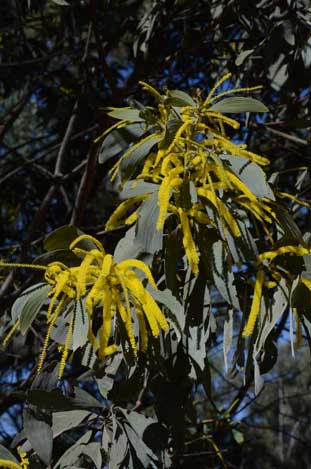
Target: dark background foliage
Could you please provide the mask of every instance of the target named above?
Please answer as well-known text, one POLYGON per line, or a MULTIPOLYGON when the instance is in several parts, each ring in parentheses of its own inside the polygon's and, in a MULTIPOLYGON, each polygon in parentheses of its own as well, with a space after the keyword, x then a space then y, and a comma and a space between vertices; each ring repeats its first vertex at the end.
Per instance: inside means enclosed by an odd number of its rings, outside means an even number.
MULTIPOLYGON (((309 1, 282 0, 253 2, 237 0, 157 0, 2 0, 0 6, 0 181, 1 193, 0 226, 0 255, 13 261, 29 262, 42 252, 42 241, 47 233, 65 224, 72 224, 101 239, 111 250, 123 232, 105 233, 103 225, 117 203, 117 195, 110 191, 107 175, 111 162, 98 165, 99 144, 93 140, 113 122, 102 109, 108 106, 126 105, 132 99, 147 100, 137 85, 141 79, 160 87, 178 88, 195 94, 198 87, 204 95, 219 77, 228 71, 233 73, 232 84, 239 86, 264 85, 259 97, 271 111, 262 120, 248 115, 240 132, 235 138, 245 141, 251 149, 269 157, 271 178, 277 178, 288 191, 309 201, 311 189, 309 180, 311 104, 310 88, 311 70, 311 5, 309 1), (292 173, 286 170, 301 167, 307 168, 292 173)), ((136 409, 155 405, 163 423, 179 427, 182 451, 174 462, 182 467, 220 467, 222 462, 208 438, 212 438, 224 451, 223 456, 230 467, 290 467, 297 461, 296 467, 308 467, 310 423, 306 416, 310 407, 307 392, 299 398, 303 386, 308 387, 308 373, 300 374, 308 360, 307 353, 299 354, 300 366, 284 353, 270 378, 269 392, 257 402, 251 403, 253 395, 249 385, 223 374, 223 365, 220 359, 209 369, 204 388, 192 389, 185 360, 170 366, 164 377, 152 371, 153 381, 145 387, 149 377, 137 369, 131 379, 122 381, 128 370, 120 370, 120 377, 115 379, 111 401, 125 408, 131 401, 136 409), (236 396, 240 406, 231 416, 243 423, 234 429, 222 411, 236 396), (179 405, 188 407, 186 420, 178 421, 179 405), (286 400, 287 391, 295 397, 286 400)), ((9 445, 15 433, 22 428, 21 416, 26 391, 33 379, 32 370, 41 339, 33 328, 26 338, 17 337, 9 351, 1 352, 0 433, 3 444, 9 445)), ((6 278, 2 272, 1 298, 2 328, 6 323, 6 312, 20 292, 36 278, 23 271, 13 271, 6 278)), ((57 442, 58 455, 76 442, 86 428, 92 430, 95 442, 97 419, 106 419, 102 412, 94 420, 57 442)), ((289 207, 304 233, 310 229, 309 214, 291 203, 289 207)), ((81 373, 78 358, 69 374, 65 391, 70 393, 81 373)), ((218 357, 220 349, 217 344, 211 344, 211 353, 218 357)), ((85 456, 84 467, 92 467, 93 462, 85 456)), ((121 426, 115 440, 123 440, 121 426)))

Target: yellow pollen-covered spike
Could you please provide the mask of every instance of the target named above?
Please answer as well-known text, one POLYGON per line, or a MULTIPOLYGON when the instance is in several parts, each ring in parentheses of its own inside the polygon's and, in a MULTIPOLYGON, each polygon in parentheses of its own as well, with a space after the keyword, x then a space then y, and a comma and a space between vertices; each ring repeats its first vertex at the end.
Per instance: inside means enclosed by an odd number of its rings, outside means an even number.
POLYGON ((131 207, 137 203, 142 201, 149 197, 151 195, 149 194, 142 194, 144 195, 139 195, 126 200, 122 202, 121 203, 112 214, 108 220, 105 226, 106 231, 112 230, 125 223, 121 219, 131 207))
POLYGON ((162 330, 167 331, 169 330, 169 325, 165 317, 154 299, 151 294, 147 291, 146 290, 145 302, 143 306, 144 311, 146 311, 155 318, 158 324, 162 330))
POLYGON ((127 259, 129 260, 120 261, 122 262, 118 263, 118 268, 123 270, 127 270, 130 268, 136 268, 143 272, 146 276, 151 286, 155 289, 157 289, 157 287, 149 267, 143 262, 139 260, 135 259, 127 259))
POLYGON ((254 293, 250 313, 248 318, 247 323, 243 331, 242 336, 245 337, 252 335, 260 310, 260 306, 262 294, 262 290, 265 277, 264 271, 261 268, 257 273, 254 290, 254 293))
POLYGON ((164 99, 164 98, 155 88, 143 81, 139 81, 139 83, 142 87, 143 90, 147 91, 155 97, 158 101, 162 102, 164 99))
POLYGON ((178 184, 182 184, 182 180, 180 177, 176 182, 176 178, 180 172, 180 168, 176 168, 171 170, 169 174, 164 178, 160 186, 158 194, 158 205, 160 209, 158 218, 156 226, 157 230, 161 230, 164 224, 168 208, 170 197, 172 186, 172 181, 178 184))
POLYGON ((47 270, 47 266, 45 266, 37 264, 17 263, 16 263, 0 262, 0 268, 27 268, 35 270, 41 270, 45 271, 47 270))
POLYGON ((73 250, 78 243, 84 240, 86 240, 91 241, 98 249, 100 251, 104 254, 105 254, 105 251, 102 245, 97 239, 90 235, 84 234, 83 234, 79 236, 73 241, 72 242, 69 247, 70 250, 73 250))
POLYGON ((127 334, 130 345, 134 354, 136 355, 137 351, 135 336, 134 331, 131 314, 124 307, 124 306, 121 301, 119 295, 116 300, 117 309, 118 309, 121 318, 124 324, 127 334))
POLYGON ((99 357, 102 361, 105 357, 105 350, 108 345, 108 343, 110 336, 112 324, 112 300, 111 293, 109 288, 105 288, 103 296, 103 314, 102 325, 99 331, 99 357))
POLYGON ((8 469, 23 469, 23 466, 10 460, 2 459, 0 459, 0 467, 8 469))
POLYGON ((58 372, 58 380, 60 380, 61 379, 64 372, 68 355, 72 336, 74 318, 73 315, 69 324, 68 330, 67 332, 64 346, 58 372))
POLYGON ((263 88, 263 85, 255 85, 257 86, 250 87, 246 87, 238 88, 227 90, 217 95, 210 99, 210 103, 214 102, 214 101, 219 99, 226 95, 239 93, 244 92, 249 92, 256 91, 263 88))
POLYGON ((110 273, 111 269, 113 265, 113 256, 109 254, 106 254, 103 261, 102 267, 101 274, 103 277, 107 277, 110 273))
POLYGON ((261 261, 267 260, 272 261, 278 256, 285 254, 294 254, 298 256, 302 256, 306 254, 310 254, 310 250, 306 248, 297 246, 283 246, 273 251, 268 251, 263 253, 258 256, 257 265, 258 265, 263 262, 261 261))
POLYGON ((130 122, 126 120, 121 120, 123 121, 118 121, 118 122, 107 129, 98 136, 94 141, 95 144, 113 130, 124 127, 125 126, 129 124, 130 124, 130 122))
POLYGON ((18 319, 11 328, 5 337, 2 343, 3 347, 5 348, 11 339, 15 332, 19 326, 20 322, 20 320, 18 319))
POLYGON ((199 258, 192 235, 190 228, 189 221, 186 213, 179 207, 178 212, 180 218, 183 235, 183 243, 185 251, 189 264, 194 275, 198 275, 199 271, 199 258))
POLYGON ((47 352, 47 350, 51 333, 55 323, 64 305, 66 298, 64 294, 63 296, 56 308, 50 321, 46 335, 42 349, 37 369, 37 374, 39 374, 42 368, 47 352))
POLYGON ((180 127, 176 133, 174 138, 167 150, 167 154, 171 153, 173 150, 178 141, 182 135, 186 130, 189 125, 189 122, 184 122, 180 127))
POLYGON ((221 120, 229 125, 233 128, 236 129, 240 128, 240 123, 235 120, 228 117, 220 113, 216 112, 211 112, 207 110, 206 114, 208 118, 209 117, 213 117, 217 119, 221 120))
POLYGON ((89 270, 89 268, 91 264, 94 260, 94 256, 90 253, 88 253, 85 257, 80 265, 76 280, 77 300, 86 294, 86 288, 87 278, 89 270))
POLYGON ((211 98, 218 87, 222 85, 221 84, 230 78, 231 78, 232 74, 230 72, 226 74, 221 78, 219 79, 210 91, 207 97, 204 102, 203 106, 207 106, 209 103, 211 98))

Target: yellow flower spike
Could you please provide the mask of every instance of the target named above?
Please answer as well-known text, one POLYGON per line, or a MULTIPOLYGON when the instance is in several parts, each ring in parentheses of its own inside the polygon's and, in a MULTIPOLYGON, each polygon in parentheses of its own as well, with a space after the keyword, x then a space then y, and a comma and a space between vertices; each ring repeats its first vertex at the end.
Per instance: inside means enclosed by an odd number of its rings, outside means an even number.
POLYGON ((306 248, 298 246, 283 246, 273 251, 267 251, 263 253, 258 256, 257 265, 261 263, 265 260, 273 261, 276 257, 285 254, 294 254, 298 256, 302 256, 306 254, 310 254, 310 250, 306 248))
POLYGON ((105 352, 104 353, 105 357, 111 355, 117 351, 118 350, 118 346, 115 344, 111 344, 113 345, 108 346, 105 348, 105 352))
POLYGON ((19 464, 16 463, 12 461, 3 459, 0 459, 0 467, 8 469, 24 469, 24 467, 19 464))
POLYGON ((106 254, 104 258, 101 270, 101 276, 106 277, 109 275, 113 264, 113 256, 109 254, 106 254))
POLYGON ((306 286, 309 290, 310 292, 311 290, 311 280, 307 278, 303 277, 301 277, 300 282, 306 286))
POLYGON ((166 149, 159 149, 156 155, 156 158, 154 163, 154 167, 157 167, 161 160, 167 155, 167 151, 169 151, 166 149))
POLYGON ((133 327, 131 314, 125 309, 121 301, 119 296, 117 296, 116 299, 116 303, 117 309, 124 324, 127 334, 130 345, 135 356, 137 354, 136 339, 135 341, 134 329, 133 327))
POLYGON ((172 187, 172 183, 175 182, 175 185, 179 185, 182 183, 182 179, 177 177, 181 170, 180 168, 175 168, 164 178, 160 186, 158 194, 158 205, 160 208, 159 214, 156 227, 158 231, 163 227, 167 211, 172 187))
POLYGON ((124 224, 127 225, 131 225, 137 221, 139 216, 138 210, 137 210, 134 212, 124 220, 124 224))
POLYGON ((50 320, 44 343, 42 348, 40 357, 37 369, 37 374, 39 374, 42 369, 42 368, 47 352, 48 345, 51 333, 57 319, 64 306, 66 298, 64 294, 63 296, 56 308, 50 320))
POLYGON ((157 90, 150 85, 143 81, 139 81, 139 83, 142 87, 143 90, 147 91, 155 97, 158 101, 163 102, 164 98, 157 90))
POLYGON ((296 203, 309 209, 310 210, 311 210, 311 206, 308 202, 300 200, 300 199, 290 194, 282 192, 279 192, 276 194, 283 198, 287 198, 291 200, 292 201, 296 202, 296 203))
POLYGON ((235 129, 239 129, 240 127, 240 123, 235 120, 224 115, 220 113, 216 112, 211 112, 207 110, 205 114, 208 117, 213 117, 217 119, 222 121, 230 126, 235 129))
POLYGON ((66 337, 61 359, 58 372, 58 380, 60 380, 61 379, 64 372, 67 359, 72 336, 73 328, 74 318, 73 315, 70 321, 66 337))
POLYGON ((131 207, 137 203, 142 201, 149 197, 151 195, 149 194, 144 194, 142 195, 138 195, 126 200, 122 202, 121 203, 112 214, 108 220, 105 226, 105 230, 109 231, 119 227, 121 225, 125 223, 121 219, 131 207))
POLYGON ((155 282, 149 267, 143 262, 139 260, 135 259, 128 259, 130 260, 125 260, 118 263, 118 269, 122 270, 126 270, 130 268, 136 268, 141 271, 145 274, 151 286, 156 290, 157 290, 157 286, 155 282))
POLYGON ((147 314, 146 315, 148 318, 148 314, 153 316, 162 330, 164 331, 168 331, 169 329, 169 325, 166 319, 158 305, 150 293, 146 290, 145 295, 145 301, 142 305, 143 309, 147 314))
POLYGON ((137 177, 136 179, 144 178, 145 177, 149 177, 151 168, 154 163, 155 163, 155 159, 157 154, 153 152, 151 152, 146 158, 144 162, 144 165, 142 171, 137 177))
POLYGON ((0 268, 27 268, 35 270, 41 270, 45 271, 47 270, 47 266, 45 266, 37 264, 17 263, 14 263, 0 262, 0 268))
POLYGON ((94 260, 94 256, 92 253, 88 253, 85 257, 80 265, 76 280, 77 299, 79 299, 85 295, 86 293, 86 289, 87 279, 89 271, 90 266, 94 260))
POLYGON ((246 326, 244 328, 242 335, 243 337, 247 337, 253 334, 255 326, 260 310, 260 306, 262 294, 262 290, 265 277, 264 271, 261 268, 257 273, 254 290, 254 293, 250 313, 247 322, 246 326))
POLYGON ((152 335, 157 338, 159 334, 159 328, 158 323, 154 315, 152 305, 150 309, 150 295, 148 296, 146 291, 141 282, 134 272, 128 270, 125 276, 125 284, 134 300, 139 301, 145 313, 151 329, 152 335))
POLYGON ((108 345, 108 343, 110 336, 112 324, 112 296, 110 290, 106 286, 103 293, 103 314, 102 325, 99 331, 99 357, 102 361, 105 357, 105 350, 108 345))
POLYGON ((154 139, 156 137, 160 137, 163 135, 159 132, 155 132, 157 133, 152 133, 140 140, 135 144, 129 147, 128 149, 121 157, 113 167, 109 170, 110 178, 112 182, 114 181, 117 175, 121 162, 128 157, 135 151, 147 142, 154 139))
POLYGON ((190 124, 189 122, 186 122, 182 124, 176 133, 176 134, 172 142, 168 148, 166 153, 168 154, 172 152, 175 146, 178 142, 182 135, 190 124))
POLYGON ((82 241, 84 240, 88 240, 95 244, 99 251, 105 254, 105 251, 102 244, 97 239, 90 235, 84 234, 83 234, 79 236, 74 240, 73 240, 69 247, 69 249, 73 251, 76 246, 82 241))
POLYGON ((3 347, 5 348, 11 339, 15 332, 19 326, 20 322, 20 320, 18 319, 11 328, 9 332, 7 334, 2 343, 3 347))
POLYGON ((180 218, 183 235, 183 243, 186 255, 189 262, 190 267, 194 275, 199 275, 199 270, 198 266, 199 264, 199 258, 190 228, 188 217, 186 213, 179 207, 178 212, 180 218))
POLYGON ((131 121, 124 120, 122 121, 118 121, 118 122, 107 129, 94 140, 94 143, 96 143, 106 136, 109 133, 113 130, 124 127, 125 126, 131 123, 129 122, 131 121))
POLYGON ((255 85, 257 86, 249 87, 244 87, 227 90, 217 95, 210 99, 209 103, 211 104, 212 103, 216 100, 230 94, 234 94, 244 92, 249 92, 256 91, 263 88, 263 85, 255 85))
POLYGON ((205 106, 209 105, 211 98, 218 87, 222 85, 221 84, 230 78, 231 78, 232 74, 230 72, 226 74, 221 78, 219 79, 210 91, 207 97, 204 102, 203 106, 205 106))
POLYGON ((100 275, 95 282, 88 294, 86 298, 86 310, 90 315, 91 317, 93 309, 102 299, 102 293, 104 286, 105 288, 106 281, 105 277, 101 275, 100 275))

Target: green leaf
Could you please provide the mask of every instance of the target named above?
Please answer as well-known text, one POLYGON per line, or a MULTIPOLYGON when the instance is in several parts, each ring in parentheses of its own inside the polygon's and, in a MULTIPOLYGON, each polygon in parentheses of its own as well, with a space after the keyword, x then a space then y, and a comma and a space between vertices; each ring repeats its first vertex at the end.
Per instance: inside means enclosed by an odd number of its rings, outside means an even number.
POLYGON ((155 191, 153 194, 143 201, 139 209, 139 215, 138 220, 136 224, 136 242, 142 246, 142 252, 147 253, 153 254, 158 251, 162 248, 163 230, 157 230, 156 225, 159 214, 158 197, 158 191, 155 191))
POLYGON ((62 6, 70 6, 70 2, 69 4, 66 0, 53 0, 51 1, 57 5, 62 6))
POLYGON ((80 265, 81 261, 73 252, 68 249, 56 249, 51 251, 44 253, 38 256, 34 259, 33 264, 43 265, 47 265, 53 262, 61 262, 68 266, 75 266, 80 265))
POLYGON ((27 399, 29 403, 43 409, 54 411, 62 411, 78 409, 99 408, 104 408, 103 404, 96 399, 88 393, 80 388, 76 387, 74 388, 75 396, 73 397, 69 397, 62 395, 59 389, 49 392, 36 389, 29 390, 27 393, 27 399))
POLYGON ((234 96, 236 97, 232 97, 226 98, 222 100, 208 108, 208 111, 214 112, 227 113, 232 113, 253 112, 269 112, 269 110, 264 104, 257 100, 253 98, 247 97, 240 97, 234 96))
POLYGON ((123 120, 125 120, 133 122, 144 122, 144 119, 145 118, 141 117, 141 110, 133 109, 129 107, 124 107, 126 108, 115 108, 106 114, 116 119, 123 120))
POLYGON ((180 90, 171 90, 168 92, 168 96, 167 101, 170 105, 178 107, 188 106, 192 106, 196 107, 196 104, 192 97, 186 93, 180 90))
POLYGON ((235 61, 235 64, 238 66, 242 65, 247 58, 251 56, 255 49, 251 49, 247 50, 243 50, 237 57, 235 61))
POLYGON ((244 435, 241 431, 234 429, 233 428, 232 433, 233 437, 236 442, 241 445, 242 444, 244 443, 244 435))
POLYGON ((137 168, 137 166, 149 153, 154 146, 164 138, 162 134, 155 133, 152 137, 146 141, 142 141, 136 144, 135 149, 130 148, 122 157, 120 168, 124 177, 124 179, 128 179, 132 171, 137 168))
POLYGON ((52 422, 53 436, 54 438, 67 431, 78 426, 84 420, 92 414, 88 411, 84 410, 71 410, 73 411, 59 412, 54 412, 52 418, 52 422))
POLYGON ((240 307, 237 293, 236 288, 234 284, 234 275, 232 271, 228 269, 225 259, 225 250, 224 243, 220 240, 212 244, 212 255, 213 269, 212 273, 215 285, 217 289, 222 296, 228 303, 228 304, 233 306, 240 311, 240 307))
POLYGON ((228 370, 228 354, 230 350, 232 342, 233 334, 233 309, 231 308, 232 309, 228 309, 228 316, 225 321, 224 323, 223 340, 223 351, 225 367, 226 373, 228 370))
POLYGON ((150 193, 150 194, 153 193, 158 190, 158 185, 156 184, 146 182, 142 180, 130 180, 125 183, 122 190, 119 195, 119 197, 121 200, 130 198, 138 195, 142 195, 150 193))
POLYGON ((65 452, 57 462, 55 466, 55 469, 59 467, 64 468, 68 467, 73 466, 83 451, 83 447, 88 443, 92 435, 92 431, 90 430, 89 430, 73 445, 65 452))
POLYGON ((118 353, 113 356, 110 363, 104 370, 104 376, 96 378, 97 385, 102 396, 107 400, 109 391, 113 388, 114 380, 115 382, 116 375, 123 360, 122 354, 118 353))
POLYGON ((43 304, 47 300, 49 291, 51 290, 51 286, 43 283, 42 286, 34 291, 29 295, 27 295, 27 300, 24 305, 20 317, 20 323, 19 327, 22 334, 25 335, 34 320, 41 309, 43 304))
POLYGON ((137 236, 136 238, 135 233, 136 227, 134 226, 128 230, 125 235, 118 243, 115 249, 114 253, 114 257, 116 264, 124 260, 131 258, 138 258, 140 254, 144 251, 144 247, 141 241, 138 241, 137 236))
POLYGON ((87 312, 86 311, 85 300, 77 300, 74 311, 74 323, 72 337, 72 350, 74 351, 78 349, 79 347, 83 347, 87 341, 88 337, 88 330, 89 328, 87 312))
POLYGON ((23 310, 24 306, 28 300, 31 295, 38 289, 40 289, 47 284, 42 282, 37 284, 33 285, 22 292, 20 296, 16 299, 12 306, 11 313, 12 321, 14 322, 18 319, 19 319, 23 310))
POLYGON ((53 436, 52 429, 48 421, 48 418, 42 413, 39 414, 34 412, 31 407, 24 409, 24 425, 25 433, 32 447, 38 455, 41 460, 47 465, 49 465, 52 457, 53 441, 53 436))
POLYGON ((102 164, 126 149, 131 143, 135 142, 145 133, 147 129, 141 124, 135 123, 137 124, 130 124, 119 129, 115 129, 108 134, 103 141, 100 149, 99 158, 99 163, 102 164))
POLYGON ((173 295, 171 291, 167 289, 163 290, 155 290, 150 288, 149 290, 151 294, 157 302, 162 304, 168 308, 167 318, 172 324, 180 340, 185 324, 185 316, 183 306, 177 300, 173 295))
POLYGON ((8 460, 13 462, 17 464, 18 464, 18 462, 16 458, 13 456, 9 450, 0 444, 0 459, 8 460))
POLYGON ((241 157, 233 155, 228 155, 224 154, 219 156, 222 161, 228 164, 231 169, 239 178, 255 195, 261 199, 267 197, 272 200, 276 200, 275 199, 274 195, 269 185, 268 185, 264 171, 256 164, 252 162, 248 161, 241 157))
MULTIPOLYGON (((68 249, 70 245, 76 238, 84 233, 79 229, 71 225, 65 225, 58 228, 52 232, 45 238, 44 243, 44 249, 47 251, 52 251, 60 249, 68 249)), ((83 240, 79 243, 79 247, 86 250, 97 249, 93 242, 87 239, 88 240, 83 240)))
POLYGON ((86 445, 82 445, 82 454, 84 454, 88 456, 93 462, 96 467, 96 469, 102 469, 102 461, 101 448, 101 444, 98 442, 93 442, 86 445))
MULTIPOLYGON (((128 450, 128 439, 121 425, 116 420, 115 416, 113 416, 113 420, 112 422, 113 426, 113 430, 111 442, 112 446, 111 447, 109 458, 109 469, 119 469, 122 465, 122 461, 123 462, 127 456, 128 450)), ((127 468, 128 466, 122 466, 127 468)))

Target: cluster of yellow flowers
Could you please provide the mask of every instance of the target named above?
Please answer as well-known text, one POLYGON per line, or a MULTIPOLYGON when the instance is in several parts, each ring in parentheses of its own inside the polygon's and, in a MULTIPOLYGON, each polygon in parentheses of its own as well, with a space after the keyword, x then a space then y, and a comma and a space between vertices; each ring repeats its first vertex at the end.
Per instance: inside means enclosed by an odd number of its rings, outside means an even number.
MULTIPOLYGON (((270 251, 267 251, 259 255, 256 263, 258 268, 255 282, 253 299, 250 312, 247 323, 243 331, 243 336, 245 337, 249 336, 253 333, 260 310, 261 302, 263 294, 263 287, 273 288, 284 276, 284 272, 280 271, 274 261, 282 255, 291 255, 299 257, 311 254, 311 249, 303 246, 285 245, 270 251), (267 276, 272 277, 274 281, 265 280, 267 276)), ((297 344, 299 344, 301 337, 301 326, 299 318, 299 314, 303 312, 297 312, 297 308, 293 307, 293 311, 296 320, 297 344)), ((302 274, 299 277, 299 284, 303 284, 311 293, 311 280, 302 274)), ((289 274, 288 280, 291 284, 295 277, 289 274)))
MULTIPOLYGON (((184 249, 193 273, 198 274, 199 255, 193 237, 197 223, 217 228, 224 240, 228 229, 235 238, 242 234, 231 207, 240 207, 251 212, 269 236, 267 225, 271 224, 275 216, 268 198, 259 199, 220 157, 226 155, 238 156, 244 158, 246 163, 250 161, 260 165, 269 164, 268 160, 247 150, 245 145, 234 144, 226 135, 224 124, 236 129, 241 125, 237 121, 213 110, 212 102, 229 94, 256 90, 260 87, 232 89, 214 96, 216 89, 232 75, 227 73, 215 86, 204 101, 198 101, 197 105, 181 107, 178 112, 180 125, 171 142, 163 146, 163 142, 159 142, 157 151, 152 151, 147 155, 142 169, 133 182, 141 180, 159 185, 158 197, 159 213, 156 228, 161 231, 168 216, 175 215, 183 233, 183 241, 184 249), (189 206, 182 195, 185 187, 190 184, 194 188, 197 202, 189 206), (226 204, 226 199, 230 200, 230 205, 226 204)), ((137 211, 124 219, 129 208, 144 200, 150 193, 133 197, 121 203, 106 224, 106 229, 113 229, 121 223, 130 224, 137 220, 137 211)), ((161 96, 154 88, 142 82, 143 88, 150 92, 158 101, 159 126, 166 128, 176 109, 166 103, 165 96, 161 96)), ((129 157, 135 146, 141 145, 155 134, 151 134, 129 149, 111 170, 112 181, 116 176, 123 158, 129 157)), ((126 125, 127 121, 122 121, 118 127, 126 125)))
MULTIPOLYGON (((139 325, 140 339, 140 351, 146 351, 148 344, 148 324, 153 336, 158 337, 161 329, 167 331, 169 326, 161 310, 152 296, 145 287, 140 277, 133 269, 137 269, 147 280, 152 289, 157 289, 154 279, 148 266, 142 261, 135 259, 130 259, 115 263, 112 255, 106 253, 101 243, 96 239, 88 235, 81 235, 71 243, 70 248, 75 254, 83 259, 78 267, 69 267, 60 262, 52 262, 46 266, 23 264, 16 264, 0 263, 1 267, 26 267, 45 271, 45 281, 52 286, 49 295, 50 299, 47 314, 47 321, 48 327, 37 370, 41 370, 45 359, 51 334, 58 317, 64 312, 70 303, 84 299, 88 318, 88 339, 94 349, 98 351, 98 356, 102 361, 106 356, 115 352, 118 348, 115 343, 109 344, 110 337, 112 332, 112 324, 117 312, 124 325, 130 346, 134 354, 137 355, 137 347, 133 325, 132 311, 135 310, 139 325), (79 243, 87 238, 96 245, 95 249, 87 251, 78 247, 79 243), (96 336, 93 330, 93 318, 98 319, 98 311, 100 311, 101 324, 96 336)), ((60 362, 58 377, 62 377, 69 351, 75 320, 74 309, 69 319, 69 324, 60 362)), ((4 340, 5 345, 19 325, 18 320, 4 340)))

